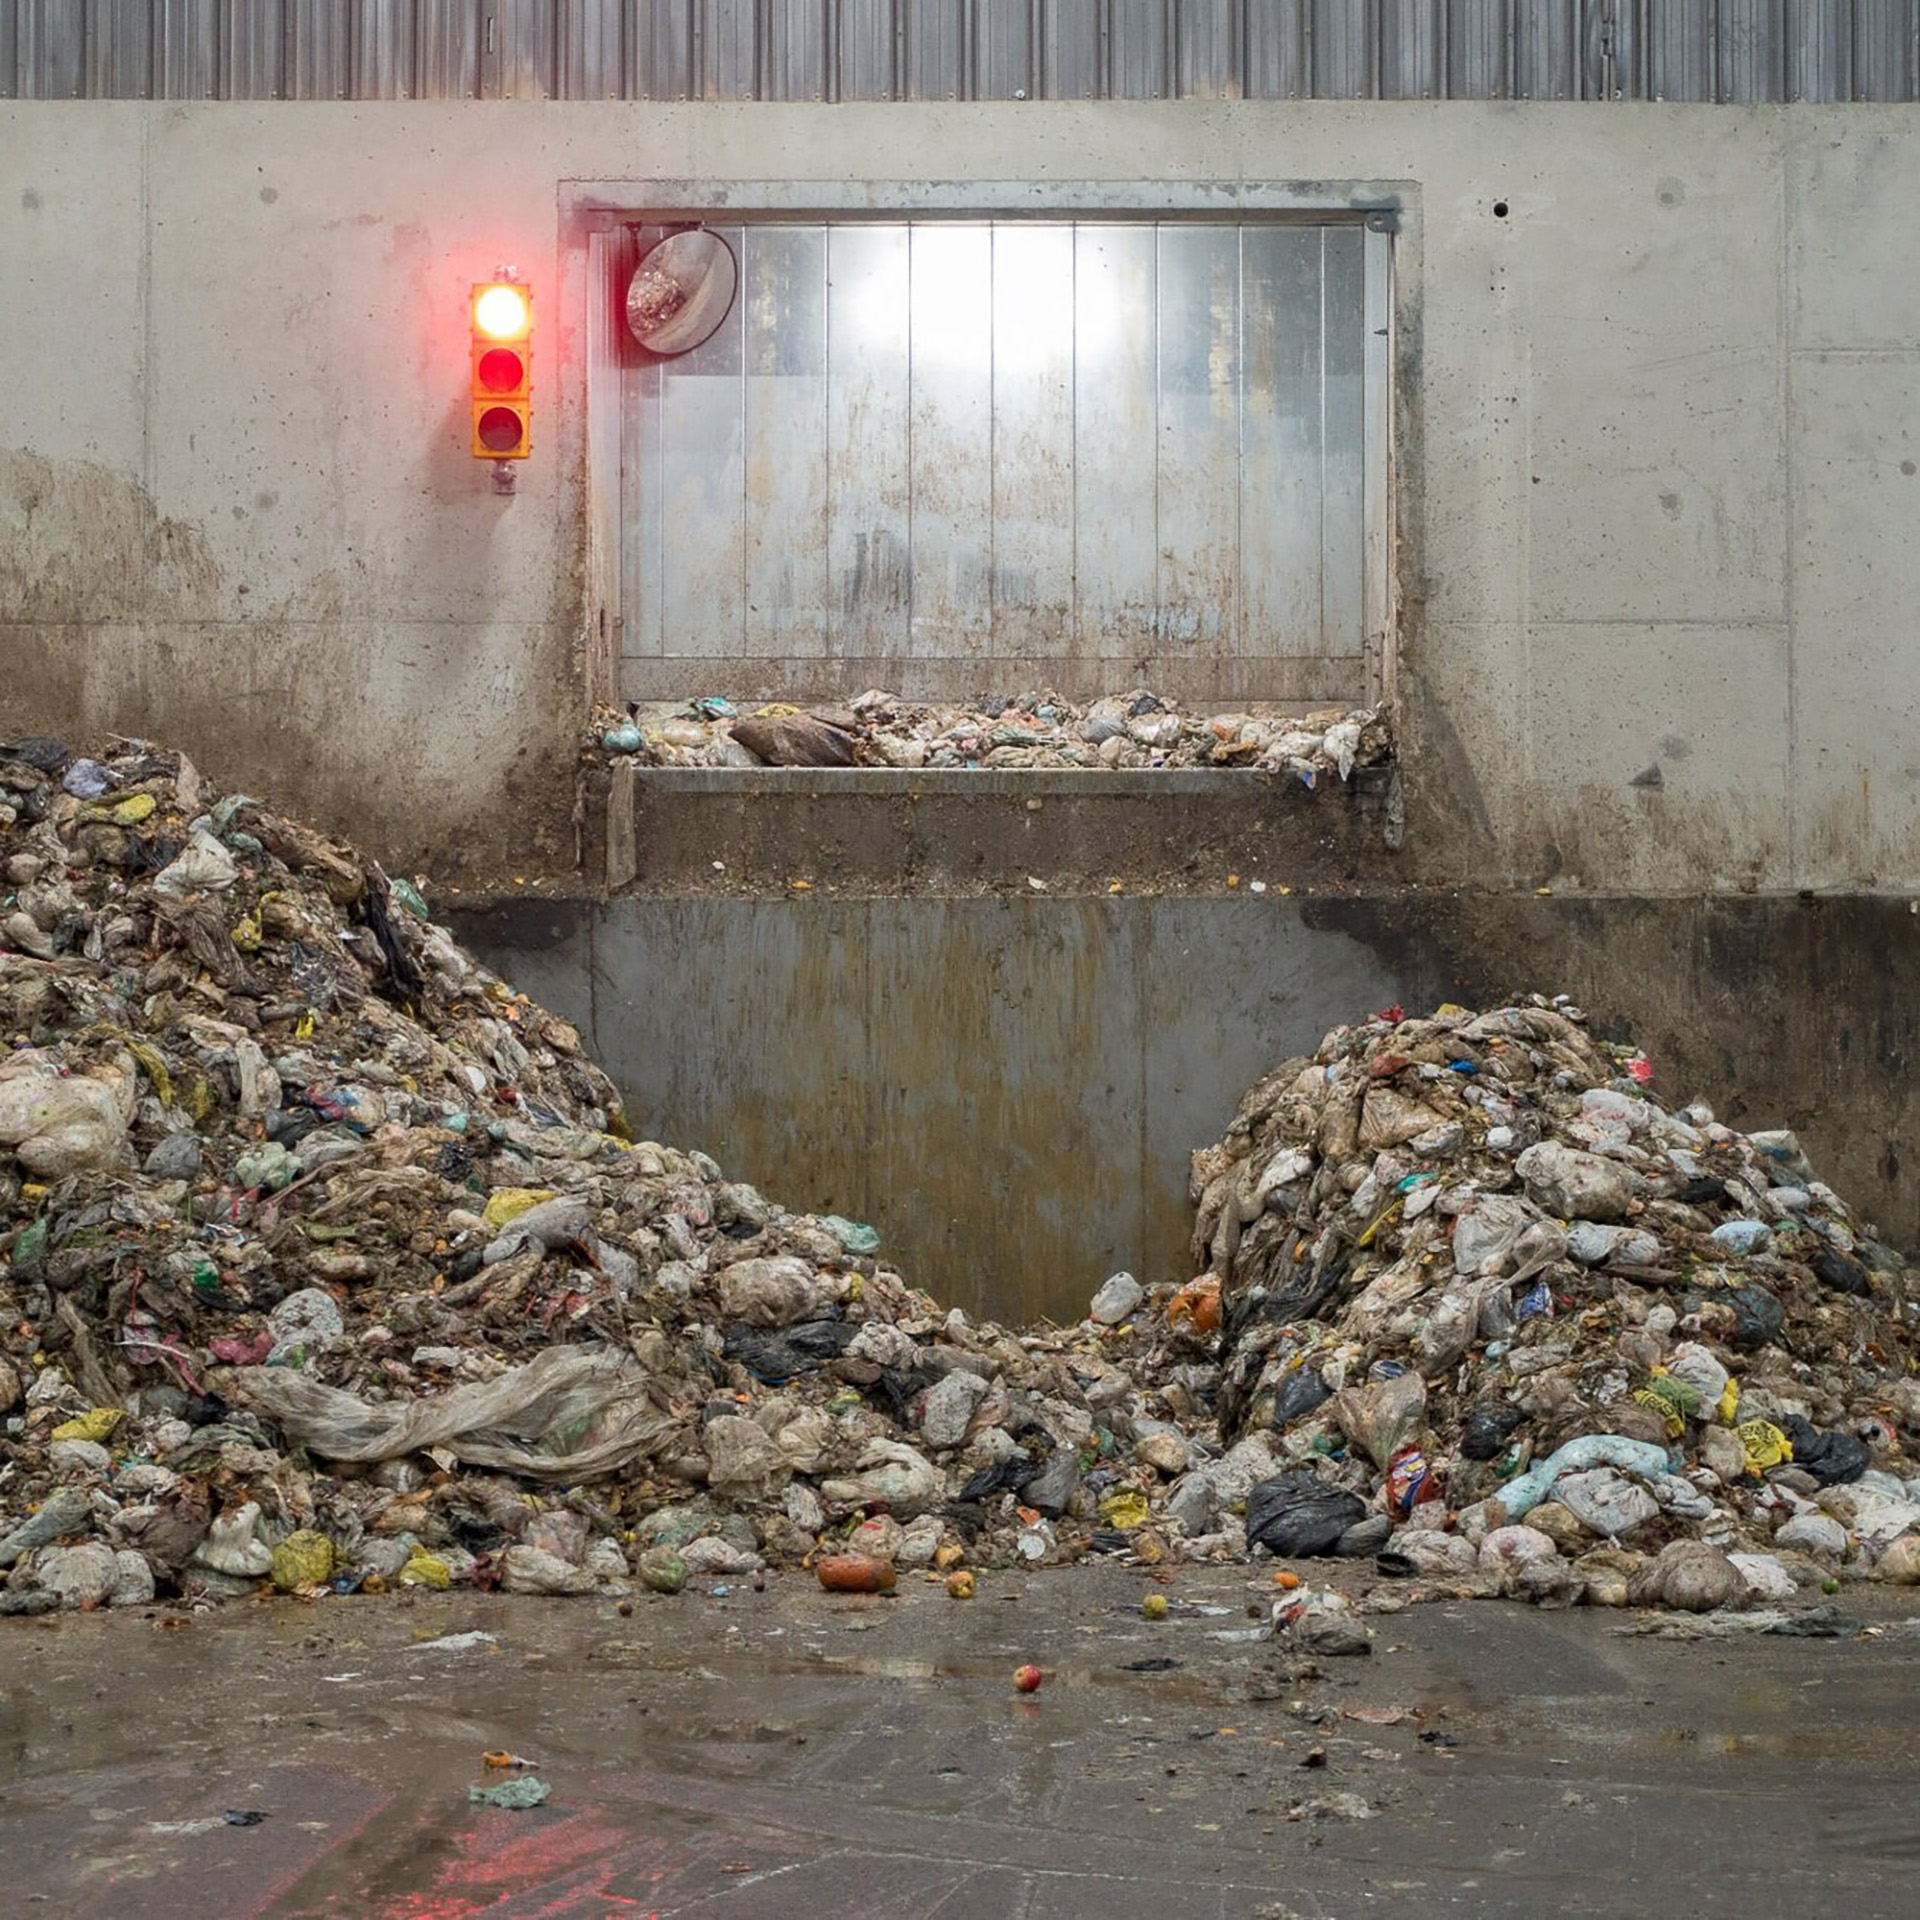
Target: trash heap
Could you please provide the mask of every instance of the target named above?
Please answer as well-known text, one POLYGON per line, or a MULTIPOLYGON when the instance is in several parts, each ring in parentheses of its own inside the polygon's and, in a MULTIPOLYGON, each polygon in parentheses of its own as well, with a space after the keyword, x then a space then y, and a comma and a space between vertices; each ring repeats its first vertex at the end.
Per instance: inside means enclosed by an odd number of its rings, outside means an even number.
POLYGON ((569 1026, 503 985, 432 922, 417 887, 243 795, 215 796, 186 759, 130 740, 90 758, 43 737, 0 749, 0 1612, 284 1589, 354 1591, 461 1583, 554 1594, 740 1574, 834 1550, 909 1566, 1064 1557, 1091 1535, 1087 1472, 1146 1421, 1149 1395, 1101 1353, 1101 1326, 1014 1334, 939 1308, 881 1261, 874 1230, 846 1219, 789 1214, 700 1154, 629 1138, 616 1093, 569 1026))
POLYGON ((1383 715, 1374 710, 1329 710, 1300 717, 1272 707, 1209 716, 1184 712, 1172 701, 1142 687, 1078 707, 1045 690, 973 708, 907 702, 877 689, 860 695, 845 707, 799 708, 778 702, 743 710, 724 698, 604 711, 595 720, 592 751, 664 766, 1060 769, 1249 768, 1295 777, 1310 787, 1329 775, 1348 780, 1356 767, 1384 766, 1391 758, 1391 736, 1383 715))
MULTIPOLYGON (((1200 1278, 1178 1288, 1112 1275, 1077 1325, 1012 1331, 942 1309, 885 1263, 872 1227, 784 1210, 701 1154, 636 1139, 576 1032, 486 972, 435 923, 417 886, 244 795, 216 796, 182 757, 125 739, 92 757, 41 737, 0 744, 0 1613, 280 1591, 349 1593, 457 1585, 556 1595, 661 1590, 809 1562, 829 1586, 885 1592, 900 1570, 937 1569, 963 1600, 981 1573, 1114 1552, 1139 1563, 1339 1551, 1445 1591, 1699 1605, 1788 1593, 1846 1572, 1920 1581, 1912 1277, 1814 1177, 1788 1134, 1738 1136, 1695 1107, 1670 1115, 1639 1084, 1643 1063, 1597 1044, 1563 1002, 1367 1022, 1260 1083, 1222 1144, 1195 1157, 1200 1278)), ((1344 1619, 1322 1622, 1332 1652, 1365 1637, 1344 1619)))
POLYGON ((1920 1394, 1916 1275, 1820 1182, 1791 1132, 1737 1133, 1697 1104, 1671 1113, 1651 1094, 1645 1056, 1595 1039, 1572 1004, 1539 998, 1480 1014, 1450 1005, 1421 1020, 1396 1009, 1329 1034, 1314 1057, 1289 1059, 1250 1091, 1222 1142, 1193 1156, 1194 1260, 1223 1290, 1219 1420, 1229 1459, 1250 1455, 1246 1536, 1282 1554, 1367 1553, 1388 1573, 1482 1579, 1537 1600, 1707 1608, 1783 1598, 1854 1572, 1920 1582, 1920 1394))

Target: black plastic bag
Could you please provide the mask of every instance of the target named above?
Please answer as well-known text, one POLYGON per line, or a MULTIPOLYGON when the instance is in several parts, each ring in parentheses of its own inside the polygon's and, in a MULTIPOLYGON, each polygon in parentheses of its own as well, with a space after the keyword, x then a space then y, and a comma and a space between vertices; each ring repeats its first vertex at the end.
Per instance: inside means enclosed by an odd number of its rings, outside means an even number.
POLYGON ((1785 1415, 1778 1423, 1792 1444, 1794 1465, 1806 1471, 1824 1486, 1844 1484, 1859 1479, 1871 1463, 1870 1451, 1858 1437, 1842 1432, 1821 1433, 1802 1417, 1785 1415))
POLYGON ((1503 1400, 1493 1399, 1477 1403, 1468 1413, 1463 1424, 1460 1452, 1465 1459, 1487 1461, 1498 1457, 1515 1431, 1523 1424, 1526 1416, 1520 1408, 1503 1400))
POLYGON ((348 909, 351 922, 371 932, 383 962, 386 986, 393 990, 387 996, 405 1007, 417 1001, 424 987, 424 978, 405 945, 391 913, 389 887, 384 875, 375 868, 369 875, 365 888, 348 909))
POLYGON ((1723 1297, 1736 1316, 1731 1344, 1744 1349, 1758 1348, 1777 1338, 1784 1326, 1784 1309, 1780 1301, 1768 1290, 1755 1284, 1747 1284, 1734 1288, 1723 1297))
POLYGON ((1673 1196, 1680 1204, 1692 1206, 1704 1206, 1726 1202, 1729 1191, 1724 1180, 1710 1176, 1702 1176, 1689 1181, 1673 1196))
POLYGON ((1250 1545, 1261 1545, 1278 1557, 1309 1557, 1329 1554, 1345 1531, 1366 1515, 1366 1503, 1356 1496, 1324 1484, 1311 1471, 1297 1470, 1255 1485, 1249 1496, 1246 1519, 1246 1535, 1250 1545))
POLYGON ((727 1359, 738 1361, 764 1384, 780 1386, 793 1378, 818 1371, 822 1366, 839 1357, 857 1336, 858 1328, 840 1321, 824 1320, 802 1323, 776 1331, 763 1331, 739 1325, 727 1331, 722 1348, 727 1359))
POLYGON ((986 1500, 1006 1491, 1018 1491, 1041 1472, 1041 1465, 1022 1454, 1016 1454, 978 1470, 965 1484, 958 1497, 961 1502, 974 1503, 986 1500))
POLYGON ((1282 1430, 1315 1410, 1331 1397, 1331 1390, 1318 1372, 1308 1368, 1301 1368, 1288 1375, 1277 1392, 1271 1423, 1275 1430, 1282 1430))
POLYGON ((1861 1297, 1870 1297, 1872 1290, 1867 1270, 1858 1262, 1834 1248, 1824 1248, 1815 1254, 1811 1262, 1812 1270, 1823 1283, 1837 1291, 1861 1297))

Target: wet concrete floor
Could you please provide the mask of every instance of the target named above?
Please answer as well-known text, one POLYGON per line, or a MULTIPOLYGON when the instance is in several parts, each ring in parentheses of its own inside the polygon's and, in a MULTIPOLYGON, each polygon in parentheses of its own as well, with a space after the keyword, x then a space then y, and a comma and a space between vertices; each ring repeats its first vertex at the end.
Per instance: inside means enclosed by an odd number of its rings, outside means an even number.
POLYGON ((0 1912, 39 1915, 667 1916, 763 1920, 808 1917, 1268 1916, 1634 1914, 1911 1915, 1920 1910, 1920 1717, 1913 1704, 1919 1637, 1888 1595, 1846 1602, 1877 1626, 1867 1639, 1670 1642, 1621 1635, 1626 1615, 1457 1601, 1376 1617, 1373 1656, 1303 1663, 1278 1644, 1234 1639, 1273 1595, 1265 1573, 1185 1569, 1167 1584, 1177 1616, 1145 1622, 1140 1572, 1086 1568, 988 1578, 971 1604, 913 1576, 894 1600, 826 1595, 799 1574, 635 1605, 440 1594, 246 1604, 191 1618, 167 1611, 0 1622, 0 1912), (532 1757, 551 1799, 523 1813, 470 1805, 488 1748, 532 1757), (1037 1697, 1017 1695, 1010 1674, 1031 1659, 1049 1676, 1037 1697))

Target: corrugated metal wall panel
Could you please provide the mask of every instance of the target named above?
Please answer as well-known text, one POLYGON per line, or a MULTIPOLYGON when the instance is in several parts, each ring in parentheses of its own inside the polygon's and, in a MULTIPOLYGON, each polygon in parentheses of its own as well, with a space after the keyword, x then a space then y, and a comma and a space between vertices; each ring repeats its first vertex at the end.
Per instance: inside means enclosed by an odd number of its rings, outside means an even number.
POLYGON ((697 68, 694 23, 695 0, 631 0, 628 24, 628 95, 634 99, 683 100, 695 97, 697 68))
POLYGON ((419 37, 415 0, 355 0, 339 9, 349 16, 349 90, 356 99, 410 99, 414 91, 414 63, 419 37))
POLYGON ((1724 102, 1743 104, 1784 99, 1786 83, 1786 48, 1785 11, 1790 0, 1720 0, 1717 97, 1724 102))
POLYGON ((155 14, 155 93, 161 97, 178 100, 197 100, 218 97, 219 0, 162 0, 155 14))
POLYGON ((419 98, 443 100, 479 97, 480 93, 484 34, 481 0, 419 0, 416 82, 419 98))
POLYGON ((1645 0, 1584 0, 1585 86, 1587 97, 1603 99, 1633 99, 1642 97, 1645 82, 1643 17, 1645 0))
POLYGON ((878 101, 898 98, 897 59, 897 30, 893 0, 836 0, 835 61, 833 78, 834 98, 850 101, 878 101))
POLYGON ((1811 102, 1834 102, 1854 98, 1852 26, 1855 0, 1800 0, 1799 15, 1795 22, 1789 79, 1790 97, 1811 102))
POLYGON ((1309 95, 1306 17, 1311 0, 1271 0, 1265 5, 1249 4, 1245 27, 1245 69, 1247 92, 1251 98, 1292 99, 1309 95))
POLYGON ((334 0, 287 0, 285 24, 286 40, 286 91, 291 98, 319 101, 348 97, 350 70, 346 11, 334 0))
POLYGON ((1519 100, 1563 100, 1580 98, 1580 0, 1533 0, 1532 4, 1517 4, 1513 15, 1512 92, 1519 100))
POLYGON ((1707 5, 1690 9, 1667 7, 1655 10, 1648 19, 1646 37, 1647 96, 1655 100, 1701 101, 1715 98, 1717 85, 1714 42, 1717 6, 1707 5))
POLYGON ((73 0, 16 0, 19 9, 18 40, 19 92, 23 97, 53 99, 84 97, 85 20, 73 0))
POLYGON ((975 98, 998 100, 1041 97, 1043 89, 1035 69, 1034 59, 1043 10, 1035 0, 977 0, 973 13, 972 79, 975 98))
POLYGON ((624 53, 624 0, 560 0, 558 19, 558 91, 563 98, 586 100, 620 98, 625 86, 624 53))
POLYGON ((489 0, 493 41, 491 52, 483 56, 483 83, 490 98, 542 100, 555 93, 555 59, 557 40, 557 15, 554 0, 489 0))
POLYGON ((1311 95, 1328 99, 1353 99, 1370 97, 1376 92, 1375 55, 1380 39, 1380 0, 1314 0, 1309 26, 1311 38, 1311 95))
POLYGON ((1441 62, 1443 23, 1443 0, 1385 0, 1381 7, 1378 88, 1383 95, 1409 100, 1434 98, 1442 92, 1441 62))
POLYGON ((1106 94, 1115 98, 1147 100, 1169 97, 1170 55, 1165 8, 1151 0, 1138 0, 1134 6, 1109 8, 1105 24, 1107 51, 1106 94))
MULTIPOLYGON (((84 91, 89 98, 137 99, 151 97, 153 90, 153 9, 148 0, 84 0, 85 54, 84 91)), ((69 0, 76 12, 82 11, 79 0, 69 0)))
POLYGON ((1103 51, 1103 0, 1036 0, 1041 8, 1041 70, 1038 77, 1042 98, 1070 100, 1098 98, 1106 91, 1103 51))
POLYGON ((1856 99, 1875 101, 1903 101, 1913 98, 1917 24, 1914 9, 1906 0, 1860 0, 1856 11, 1854 61, 1856 99))
POLYGON ((696 24, 702 40, 702 97, 723 100, 749 100, 764 97, 759 75, 759 23, 752 7, 716 4, 714 0, 703 0, 696 24))
POLYGON ((1243 32, 1248 0, 1184 0, 1184 4, 1168 8, 1172 36, 1175 91, 1183 98, 1239 98, 1244 92, 1243 32))
POLYGON ((1648 99, 1675 101, 1911 101, 1920 96, 1920 0, 0 0, 0 97, 749 99, 1269 98, 1648 99))
POLYGON ((1444 68, 1443 91, 1448 98, 1497 99, 1511 97, 1514 87, 1512 64, 1514 25, 1512 0, 1456 0, 1454 5, 1438 7, 1444 38, 1442 56, 1444 68))
POLYGON ((224 99, 263 100, 281 97, 285 90, 285 29, 280 0, 233 0, 225 19, 217 66, 218 90, 224 99))
POLYGON ((971 96, 971 78, 967 53, 969 0, 898 0, 900 39, 903 62, 902 85, 905 98, 917 100, 952 100, 971 96))
POLYGON ((766 97, 773 100, 820 101, 828 95, 830 0, 762 0, 767 52, 765 71, 766 97))

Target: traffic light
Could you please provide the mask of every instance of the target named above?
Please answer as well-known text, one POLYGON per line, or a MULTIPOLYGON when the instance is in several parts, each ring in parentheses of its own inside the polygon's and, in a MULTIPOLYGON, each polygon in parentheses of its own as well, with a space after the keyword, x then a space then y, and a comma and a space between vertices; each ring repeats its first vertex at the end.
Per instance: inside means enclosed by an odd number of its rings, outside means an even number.
POLYGON ((530 289, 504 273, 471 288, 471 453, 475 458, 497 461, 526 459, 531 447, 531 344, 532 310, 530 289))

